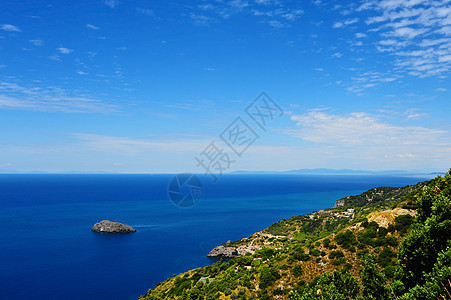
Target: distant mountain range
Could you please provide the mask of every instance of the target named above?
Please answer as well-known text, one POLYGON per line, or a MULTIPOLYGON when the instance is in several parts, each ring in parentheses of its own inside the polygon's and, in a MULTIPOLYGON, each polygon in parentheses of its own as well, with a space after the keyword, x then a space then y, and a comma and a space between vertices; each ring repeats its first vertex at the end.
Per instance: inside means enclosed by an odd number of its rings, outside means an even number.
POLYGON ((442 175, 446 173, 446 171, 440 172, 442 171, 415 170, 411 171, 401 170, 394 170, 372 171, 363 170, 341 169, 314 168, 316 169, 303 169, 283 171, 234 171, 229 174, 294 174, 317 175, 407 175, 442 175))
MULTIPOLYGON (((316 168, 312 169, 305 168, 307 169, 302 169, 282 171, 250 171, 240 170, 231 172, 227 174, 292 174, 315 175, 391 175, 395 176, 426 175, 444 175, 447 171, 439 171, 431 169, 427 170, 412 170, 408 171, 404 170, 394 170, 372 171, 363 170, 343 169, 316 168)), ((0 169, 0 174, 115 174, 114 172, 94 171, 77 171, 55 172, 38 171, 38 170, 25 172, 21 171, 4 169, 0 169)))

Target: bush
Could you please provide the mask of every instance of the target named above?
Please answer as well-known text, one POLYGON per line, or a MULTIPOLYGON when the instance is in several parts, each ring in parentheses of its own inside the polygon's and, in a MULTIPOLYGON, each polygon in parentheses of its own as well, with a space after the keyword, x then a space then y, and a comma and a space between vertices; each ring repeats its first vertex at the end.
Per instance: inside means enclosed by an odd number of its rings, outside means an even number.
POLYGON ((338 259, 333 261, 332 264, 333 265, 341 265, 345 263, 346 261, 344 257, 342 257, 338 259))
POLYGON ((388 227, 388 232, 392 233, 395 232, 395 226, 393 224, 389 224, 388 227))
POLYGON ((337 243, 337 244, 342 246, 343 248, 348 249, 350 246, 358 244, 357 243, 357 241, 354 235, 351 230, 347 230, 346 232, 340 233, 335 236, 335 240, 337 243))
POLYGON ((299 261, 306 261, 310 259, 310 258, 309 254, 308 254, 301 252, 295 252, 293 255, 294 258, 299 261))
POLYGON ((332 259, 344 257, 344 253, 342 251, 338 250, 333 250, 335 251, 331 251, 331 253, 329 255, 329 259, 332 259))
POLYGON ((380 252, 377 262, 378 260, 379 265, 384 268, 388 266, 392 263, 392 258, 396 257, 396 253, 389 248, 385 248, 380 252))
POLYGON ((404 215, 401 215, 395 218, 395 229, 400 232, 402 233, 406 233, 409 228, 414 221, 414 217, 408 214, 404 215))
POLYGON ((320 250, 316 249, 312 249, 309 251, 311 255, 315 256, 319 256, 320 254, 320 250))
POLYGON ((278 270, 273 267, 264 267, 262 271, 260 277, 260 281, 259 285, 261 289, 265 289, 265 288, 270 286, 277 280, 281 278, 280 273, 279 275, 278 270))
POLYGON ((385 237, 389 231, 388 230, 387 228, 383 227, 379 227, 378 232, 378 237, 385 237))
POLYGON ((303 271, 301 266, 300 265, 296 265, 292 270, 293 275, 296 277, 298 277, 303 274, 303 271))

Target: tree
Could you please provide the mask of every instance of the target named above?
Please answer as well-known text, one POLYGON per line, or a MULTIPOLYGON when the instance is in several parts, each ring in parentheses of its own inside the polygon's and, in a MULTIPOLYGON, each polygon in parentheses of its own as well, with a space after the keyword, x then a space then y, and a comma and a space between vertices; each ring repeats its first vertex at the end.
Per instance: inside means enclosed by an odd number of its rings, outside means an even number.
POLYGON ((280 273, 279 275, 278 270, 273 267, 264 267, 262 271, 260 277, 260 281, 259 286, 261 289, 265 289, 267 287, 271 286, 274 282, 280 278, 281 278, 280 273))
POLYGON ((385 275, 378 269, 375 258, 371 255, 367 255, 367 256, 363 258, 362 282, 363 288, 363 295, 365 299, 391 299, 391 293, 389 288, 387 284, 385 275))
POLYGON ((419 222, 414 225, 409 234, 403 241, 402 245, 399 248, 398 257, 403 268, 402 279, 403 283, 409 288, 425 282, 424 274, 430 273, 437 260, 439 252, 445 250, 451 239, 451 200, 443 194, 439 194, 434 197, 430 211, 430 215, 426 218, 424 222, 419 222))

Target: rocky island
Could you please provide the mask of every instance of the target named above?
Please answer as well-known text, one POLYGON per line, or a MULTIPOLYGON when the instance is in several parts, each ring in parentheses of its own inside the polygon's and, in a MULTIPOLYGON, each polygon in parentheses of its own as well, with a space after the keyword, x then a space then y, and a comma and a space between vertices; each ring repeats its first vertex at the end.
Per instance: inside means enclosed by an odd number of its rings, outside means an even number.
POLYGON ((136 232, 138 231, 128 225, 117 222, 113 222, 108 220, 104 220, 100 222, 95 224, 91 230, 94 231, 98 232, 115 233, 125 233, 136 232))

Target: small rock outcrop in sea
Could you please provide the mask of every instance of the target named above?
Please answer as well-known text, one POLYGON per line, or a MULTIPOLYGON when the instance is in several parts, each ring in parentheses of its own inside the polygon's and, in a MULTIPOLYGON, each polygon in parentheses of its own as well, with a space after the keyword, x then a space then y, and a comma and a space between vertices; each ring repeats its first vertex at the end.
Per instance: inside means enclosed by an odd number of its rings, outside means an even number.
POLYGON ((100 222, 95 224, 91 230, 93 231, 111 233, 124 233, 137 232, 135 229, 128 225, 116 222, 113 222, 108 220, 104 220, 100 222))
POLYGON ((208 257, 222 257, 233 258, 243 256, 247 253, 249 253, 254 254, 256 250, 260 250, 260 247, 254 246, 243 245, 238 247, 229 246, 227 247, 223 245, 220 245, 211 250, 207 256, 208 257))

